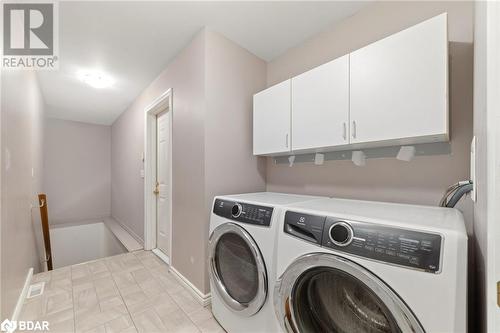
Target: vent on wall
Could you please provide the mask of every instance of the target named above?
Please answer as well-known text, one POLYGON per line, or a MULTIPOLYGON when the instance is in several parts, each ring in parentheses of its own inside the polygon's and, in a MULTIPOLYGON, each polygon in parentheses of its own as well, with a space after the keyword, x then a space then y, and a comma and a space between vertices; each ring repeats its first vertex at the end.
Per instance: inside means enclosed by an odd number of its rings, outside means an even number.
POLYGON ((39 283, 33 284, 29 287, 27 295, 27 299, 33 298, 34 297, 39 296, 43 294, 45 282, 41 282, 39 283))

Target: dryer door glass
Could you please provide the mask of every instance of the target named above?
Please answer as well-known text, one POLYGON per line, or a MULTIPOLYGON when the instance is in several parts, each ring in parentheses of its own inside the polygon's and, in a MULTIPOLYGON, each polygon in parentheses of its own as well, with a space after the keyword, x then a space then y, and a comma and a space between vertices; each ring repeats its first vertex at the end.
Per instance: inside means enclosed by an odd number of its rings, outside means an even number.
POLYGON ((348 259, 333 254, 321 253, 313 253, 298 258, 288 267, 277 282, 274 295, 275 310, 281 325, 285 331, 293 332, 378 333, 399 333, 404 332, 423 333, 424 329, 408 306, 387 284, 371 272, 360 265, 348 259))
POLYGON ((214 229, 210 237, 209 244, 209 252, 210 274, 212 289, 221 299, 227 307, 243 316, 250 316, 258 312, 265 302, 267 295, 267 275, 263 257, 256 243, 250 234, 242 227, 234 223, 225 223, 214 229))
POLYGON ((384 333, 401 332, 394 318, 385 305, 375 293, 359 280, 350 275, 338 270, 326 268, 318 268, 306 272, 296 284, 294 303, 294 308, 298 326, 301 328, 301 332, 371 332, 384 333))
POLYGON ((258 272, 256 262, 253 254, 248 244, 239 236, 233 233, 227 233, 222 235, 218 242, 215 255, 217 271, 221 280, 230 296, 235 300, 241 303, 247 303, 254 299, 257 293, 258 285, 258 272))

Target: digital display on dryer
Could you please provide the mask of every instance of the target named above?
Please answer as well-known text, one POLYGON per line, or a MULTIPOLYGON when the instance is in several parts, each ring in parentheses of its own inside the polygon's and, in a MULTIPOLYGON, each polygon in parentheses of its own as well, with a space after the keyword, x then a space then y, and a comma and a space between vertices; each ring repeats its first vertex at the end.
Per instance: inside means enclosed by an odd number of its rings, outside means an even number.
POLYGON ((353 221, 344 221, 340 219, 328 217, 326 220, 323 236, 323 241, 322 245, 336 250, 371 259, 407 267, 435 273, 440 271, 440 263, 442 240, 442 236, 437 234, 378 225, 377 224, 353 221), (338 246, 331 237, 330 232, 332 226, 339 223, 339 220, 349 225, 353 233, 351 242, 344 246, 338 246))

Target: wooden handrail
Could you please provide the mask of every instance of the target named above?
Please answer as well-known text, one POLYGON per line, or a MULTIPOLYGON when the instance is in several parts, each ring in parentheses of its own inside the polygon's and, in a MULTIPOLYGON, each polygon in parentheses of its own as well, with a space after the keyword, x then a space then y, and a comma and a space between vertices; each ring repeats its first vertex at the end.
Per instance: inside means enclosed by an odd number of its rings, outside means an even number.
POLYGON ((45 259, 47 263, 47 268, 49 271, 53 269, 50 237, 49 222, 48 218, 48 214, 46 194, 42 193, 38 195, 42 226, 44 242, 44 245, 46 257, 45 259))

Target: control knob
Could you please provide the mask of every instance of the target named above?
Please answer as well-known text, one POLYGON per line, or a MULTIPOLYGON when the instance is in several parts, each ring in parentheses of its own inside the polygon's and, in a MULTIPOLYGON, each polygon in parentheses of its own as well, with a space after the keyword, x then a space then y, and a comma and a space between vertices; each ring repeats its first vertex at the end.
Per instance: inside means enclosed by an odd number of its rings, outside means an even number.
POLYGON ((241 215, 242 211, 242 207, 241 204, 237 203, 233 205, 231 209, 231 214, 233 218, 237 218, 241 215))
POLYGON ((330 227, 329 232, 329 238, 335 245, 343 247, 348 245, 353 241, 354 233, 352 227, 347 223, 343 221, 340 221, 335 223, 330 227))

